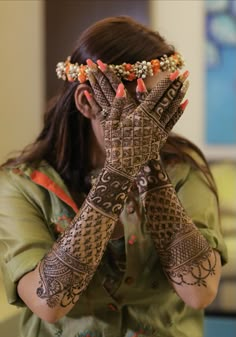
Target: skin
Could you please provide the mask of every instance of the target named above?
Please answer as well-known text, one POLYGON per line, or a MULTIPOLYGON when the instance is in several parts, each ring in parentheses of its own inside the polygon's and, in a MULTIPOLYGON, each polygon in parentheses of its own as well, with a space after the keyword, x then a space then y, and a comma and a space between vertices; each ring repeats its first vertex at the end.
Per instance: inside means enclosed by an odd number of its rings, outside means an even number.
MULTIPOLYGON (((89 137, 91 158, 90 156, 92 168, 102 168, 105 162, 104 139, 103 129, 97 116, 100 108, 95 104, 93 100, 87 100, 83 92, 87 90, 91 92, 91 88, 86 84, 79 84, 75 93, 75 102, 78 109, 83 115, 91 121, 91 131, 89 137)), ((49 308, 45 300, 36 296, 36 290, 38 287, 40 280, 39 273, 40 275, 39 266, 37 266, 35 270, 25 275, 19 280, 18 287, 18 293, 29 308, 44 320, 53 323, 68 313, 73 308, 74 304, 69 305, 65 308, 49 308)), ((173 281, 172 283, 173 287, 182 299, 189 305, 197 309, 205 308, 214 298, 217 292, 221 271, 220 257, 218 252, 214 251, 211 257, 212 261, 211 262, 214 267, 214 273, 206 278, 207 287, 200 287, 180 286, 173 281)), ((148 90, 149 90, 162 78, 158 75, 145 79, 145 83, 148 90)), ((127 85, 127 88, 131 94, 135 97, 136 82, 133 82, 127 85)), ((118 223, 112 237, 120 236, 122 234, 123 230, 122 226, 118 223)))
MULTIPOLYGON (((78 109, 86 118, 90 119, 91 123, 90 144, 90 151, 91 155, 90 158, 91 164, 93 168, 103 168, 105 160, 104 139, 104 134, 103 129, 99 120, 97 116, 101 108, 92 102, 87 100, 84 94, 85 89, 91 93, 91 87, 85 84, 80 84, 77 88, 75 95, 75 102, 78 109)), ((167 73, 162 71, 161 73, 151 77, 147 77, 144 81, 147 91, 150 91, 158 82, 164 78, 167 73)), ((136 91, 137 83, 135 81, 124 84, 126 88, 136 101, 136 91)))
MULTIPOLYGON (((221 263, 220 254, 215 250, 211 250, 207 259, 202 261, 199 258, 199 265, 203 265, 203 268, 209 269, 210 265, 210 272, 202 273, 205 286, 199 287, 188 286, 194 282, 195 282, 191 275, 185 279, 186 284, 182 283, 178 284, 179 280, 169 279, 170 282, 175 290, 184 301, 189 305, 197 309, 204 308, 210 304, 214 299, 217 293, 221 274, 221 263)), ((91 145, 94 146, 94 152, 92 149, 92 161, 96 160, 96 152, 102 154, 104 150, 103 143, 103 130, 99 121, 96 117, 99 107, 93 104, 93 101, 90 100, 86 102, 90 107, 87 117, 91 119, 91 123, 95 142, 91 145)), ((151 77, 144 79, 144 81, 147 91, 149 91, 167 74, 163 72, 151 77)), ((135 100, 136 98, 136 88, 137 84, 133 81, 125 85, 126 88, 135 100)), ((118 223, 116 226, 116 230, 119 235, 123 232, 122 224, 118 223)), ((78 104, 78 108, 84 113, 84 110, 82 106, 78 104)), ((198 274, 198 268, 194 268, 192 272, 198 274)), ((77 102, 80 100, 79 96, 75 96, 77 102)), ((99 164, 101 164, 101 156, 99 159, 99 164)), ((102 160, 105 160, 105 155, 102 160)), ((86 89, 90 91, 90 88, 86 89)))
MULTIPOLYGON (((75 99, 76 105, 78 109, 86 118, 90 119, 91 125, 91 129, 89 137, 90 141, 90 157, 91 167, 94 169, 98 169, 103 167, 105 162, 104 135, 103 129, 99 120, 97 116, 101 108, 92 102, 94 101, 87 100, 84 94, 84 90, 91 92, 91 87, 85 84, 82 84, 77 87, 75 94, 75 99)), ((159 81, 164 78, 167 73, 163 72, 154 76, 144 79, 144 81, 147 91, 150 91, 157 83, 159 81)), ((120 222, 118 222, 113 233, 111 237, 112 239, 116 239, 124 234, 123 224, 120 222)), ((127 89, 134 99, 136 100, 136 90, 137 84, 134 80, 133 82, 129 82, 125 85, 127 89)))

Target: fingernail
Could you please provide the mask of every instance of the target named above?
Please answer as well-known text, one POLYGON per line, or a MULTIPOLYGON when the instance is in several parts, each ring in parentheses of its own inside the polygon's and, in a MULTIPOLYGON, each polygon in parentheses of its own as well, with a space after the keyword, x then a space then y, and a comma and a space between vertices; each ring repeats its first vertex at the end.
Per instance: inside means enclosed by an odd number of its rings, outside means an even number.
POLYGON ((183 111, 184 111, 189 102, 187 98, 180 106, 182 110, 183 111))
POLYGON ((182 77, 183 75, 184 79, 187 79, 190 73, 187 69, 183 74, 182 77))
POLYGON ((116 97, 121 98, 119 97, 124 97, 125 96, 125 92, 123 83, 120 83, 117 89, 116 93, 116 97))
POLYGON ((137 84, 136 91, 141 92, 147 92, 147 90, 144 82, 142 78, 138 78, 137 80, 137 84))
POLYGON ((100 60, 97 60, 97 65, 98 63, 99 67, 101 70, 102 71, 104 72, 107 68, 107 65, 100 60))
POLYGON ((89 68, 94 69, 98 68, 97 67, 95 63, 90 59, 87 59, 86 62, 89 67, 89 68))
POLYGON ((92 95, 90 94, 88 90, 84 90, 84 92, 83 92, 88 101, 92 99, 92 95))
POLYGON ((187 70, 182 74, 180 75, 179 79, 183 82, 188 78, 189 74, 190 74, 188 70, 187 70))
POLYGON ((173 81, 178 77, 179 73, 179 72, 177 69, 176 71, 170 74, 170 80, 173 81))

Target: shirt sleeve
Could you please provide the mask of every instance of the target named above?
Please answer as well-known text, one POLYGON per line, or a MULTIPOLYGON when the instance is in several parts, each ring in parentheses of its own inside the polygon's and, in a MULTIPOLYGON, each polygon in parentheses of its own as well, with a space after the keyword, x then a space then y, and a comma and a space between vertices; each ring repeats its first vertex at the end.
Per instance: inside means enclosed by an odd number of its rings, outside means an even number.
POLYGON ((0 257, 3 280, 6 291, 8 302, 22 307, 23 303, 17 293, 17 282, 22 276, 35 268, 39 262, 52 246, 53 242, 53 238, 48 228, 45 218, 43 206, 48 200, 46 200, 47 196, 43 190, 32 182, 26 177, 17 175, 4 170, 0 172, 0 257))
POLYGON ((199 169, 191 168, 189 172, 188 176, 184 183, 178 192, 178 196, 181 202, 187 213, 192 219, 199 230, 207 240, 213 249, 215 249, 220 253, 221 257, 222 265, 223 265, 228 261, 227 248, 222 234, 220 216, 216 196, 207 184, 206 179, 204 175, 199 169))

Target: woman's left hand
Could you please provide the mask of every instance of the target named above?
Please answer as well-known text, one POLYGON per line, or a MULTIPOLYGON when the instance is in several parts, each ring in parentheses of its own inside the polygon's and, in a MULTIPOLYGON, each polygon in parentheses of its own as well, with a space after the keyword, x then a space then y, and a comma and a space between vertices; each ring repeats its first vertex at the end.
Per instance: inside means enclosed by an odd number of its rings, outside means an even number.
MULTIPOLYGON (((188 83, 187 79, 188 75, 188 71, 184 72, 181 76, 177 70, 175 73, 170 74, 166 73, 163 80, 162 78, 150 92, 147 91, 144 82, 140 77, 137 81, 136 91, 137 97, 132 97, 130 93, 126 91, 126 105, 123 114, 125 115, 131 106, 142 106, 145 100, 145 105, 146 115, 149 116, 153 124, 157 123, 160 127, 161 137, 157 135, 153 139, 158 138, 158 152, 165 143, 169 133, 182 115, 188 103, 188 99, 182 102, 188 88, 188 83), (156 97, 159 96, 158 105, 156 102, 156 97)), ((106 118, 110 111, 115 98, 117 89, 121 81, 115 73, 109 67, 109 66, 100 61, 97 61, 99 68, 91 60, 87 60, 88 64, 90 68, 90 72, 87 74, 94 93, 93 99, 89 101, 93 106, 94 112, 95 110, 103 126, 106 118)), ((153 154, 149 159, 154 159, 160 155, 154 151, 153 154)))

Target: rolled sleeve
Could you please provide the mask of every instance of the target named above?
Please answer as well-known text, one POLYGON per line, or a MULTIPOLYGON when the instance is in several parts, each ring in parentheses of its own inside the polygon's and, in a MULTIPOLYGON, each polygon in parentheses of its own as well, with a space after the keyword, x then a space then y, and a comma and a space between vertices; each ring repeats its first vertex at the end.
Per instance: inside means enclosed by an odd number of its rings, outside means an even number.
POLYGON ((219 212, 216 196, 207 184, 206 179, 201 171, 196 169, 192 168, 185 182, 177 193, 185 209, 188 214, 192 219, 199 230, 207 240, 211 246, 219 252, 221 256, 223 266, 228 260, 227 248, 222 234, 220 217, 219 212))
POLYGON ((43 205, 47 202, 45 193, 38 186, 34 184, 27 178, 11 174, 7 171, 0 171, 0 239, 1 267, 3 276, 3 280, 6 291, 8 302, 12 304, 19 305, 23 304, 17 293, 17 283, 20 278, 27 273, 35 268, 39 262, 52 246, 53 242, 53 238, 49 230, 44 216, 43 205))

